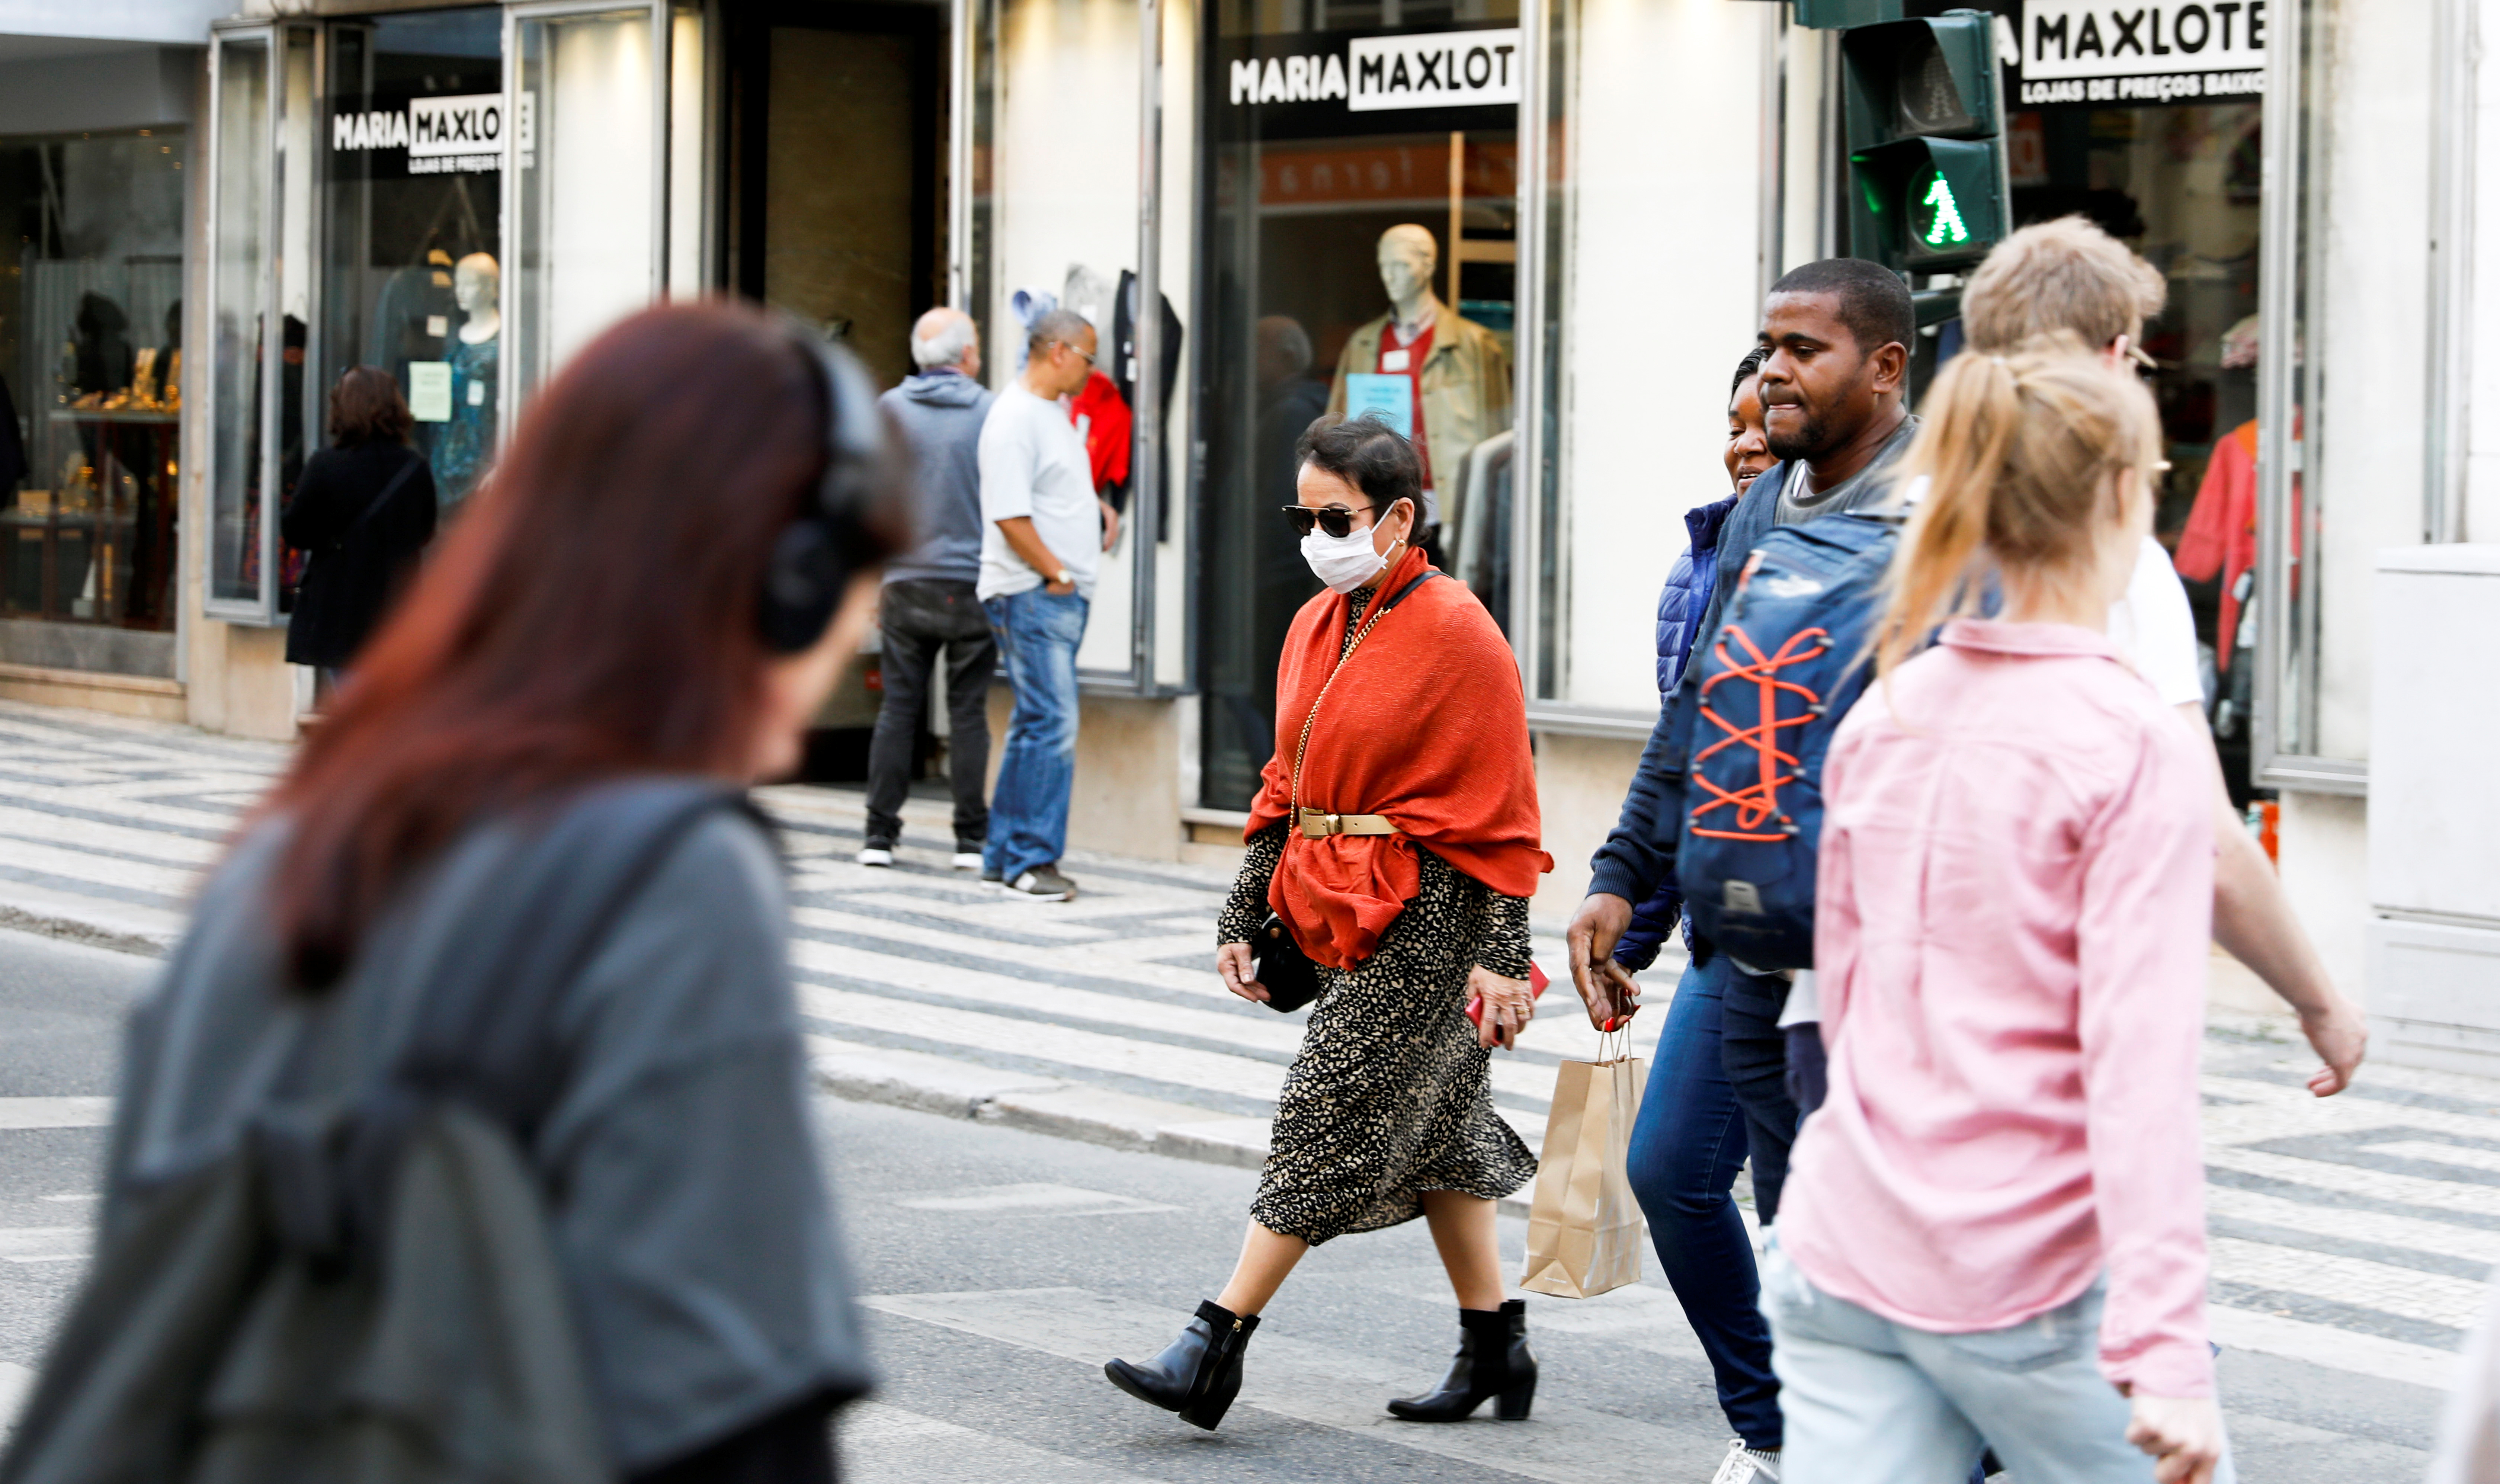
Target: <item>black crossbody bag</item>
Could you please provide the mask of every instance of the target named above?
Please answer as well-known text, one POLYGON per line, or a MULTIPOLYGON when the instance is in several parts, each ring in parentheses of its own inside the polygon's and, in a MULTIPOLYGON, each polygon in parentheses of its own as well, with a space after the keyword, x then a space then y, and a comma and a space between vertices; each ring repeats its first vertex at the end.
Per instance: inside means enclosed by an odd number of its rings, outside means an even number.
MULTIPOLYGON (((1251 940, 1254 961, 1252 978, 1268 992, 1267 1007, 1288 1014, 1312 1003, 1322 992, 1316 967, 1300 948, 1279 915, 1271 912, 1251 940)), ((1287 822, 1289 829, 1299 829, 1299 778, 1313 718, 1337 674, 1372 627, 1426 581, 1441 574, 1430 568, 1411 580, 1374 612, 1337 664, 1305 718, 1294 767, 1287 822)))

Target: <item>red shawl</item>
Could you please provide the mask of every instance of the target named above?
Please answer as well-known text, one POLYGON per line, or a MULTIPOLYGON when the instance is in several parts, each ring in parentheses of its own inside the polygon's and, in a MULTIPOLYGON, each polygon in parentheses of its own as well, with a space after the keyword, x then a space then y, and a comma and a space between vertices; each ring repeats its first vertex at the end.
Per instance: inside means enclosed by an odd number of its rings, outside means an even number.
MULTIPOLYGON (((1399 829, 1396 836, 1308 838, 1292 829, 1268 900, 1313 961, 1345 969, 1364 961, 1421 884, 1415 846, 1426 845, 1456 869, 1502 895, 1528 897, 1554 863, 1539 846, 1540 819, 1521 680, 1514 656, 1484 607, 1464 585, 1446 577, 1424 582, 1374 626, 1330 690, 1311 731, 1302 770, 1301 806, 1334 812, 1383 814, 1399 829)), ((1350 608, 1348 598, 1324 591, 1299 610, 1285 643, 1278 671, 1276 753, 1266 766, 1246 834, 1255 835, 1289 815, 1294 755, 1305 716, 1337 664, 1350 608)), ((1429 567, 1420 549, 1410 549, 1376 585, 1374 603, 1385 603, 1429 567)))

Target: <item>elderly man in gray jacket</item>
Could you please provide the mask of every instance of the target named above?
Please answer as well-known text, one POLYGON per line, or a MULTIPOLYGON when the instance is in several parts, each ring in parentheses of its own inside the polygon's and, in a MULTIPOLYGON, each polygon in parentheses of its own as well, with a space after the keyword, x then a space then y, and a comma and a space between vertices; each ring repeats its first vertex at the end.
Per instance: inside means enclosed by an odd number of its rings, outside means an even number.
POLYGON ((949 716, 948 752, 954 799, 954 869, 979 871, 989 823, 984 788, 990 742, 986 706, 988 684, 997 663, 996 642, 975 592, 982 539, 976 449, 994 397, 979 381, 978 327, 968 314, 942 306, 926 312, 914 325, 910 348, 919 373, 884 394, 880 402, 905 433, 917 464, 916 544, 886 569, 879 611, 882 640, 882 702, 870 752, 866 839, 858 859, 866 866, 891 867, 933 670, 943 650, 949 716))

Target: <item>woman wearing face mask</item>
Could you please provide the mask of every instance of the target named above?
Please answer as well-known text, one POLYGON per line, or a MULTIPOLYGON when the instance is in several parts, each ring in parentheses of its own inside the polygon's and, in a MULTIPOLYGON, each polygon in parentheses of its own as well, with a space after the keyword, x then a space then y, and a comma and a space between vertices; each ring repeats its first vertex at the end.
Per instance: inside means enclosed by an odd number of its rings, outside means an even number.
POLYGON ((1458 582, 1443 579, 1414 544, 1421 473, 1411 445, 1380 421, 1314 425, 1300 440, 1297 505, 1286 508, 1312 571, 1329 586, 1297 614, 1279 661, 1276 746, 1251 812, 1248 857, 1219 926, 1218 972, 1235 995, 1265 1002, 1250 943, 1272 912, 1315 965, 1322 990, 1278 1101, 1270 1149, 1239 1259, 1227 1286, 1158 1358, 1105 1367, 1114 1384, 1206 1430, 1217 1426, 1240 1386, 1243 1350, 1266 1304, 1309 1246, 1425 1217, 1460 1303, 1461 1349, 1447 1376, 1426 1395, 1388 1402, 1394 1416, 1417 1422, 1462 1421, 1492 1398, 1504 1421, 1528 1418, 1536 1379, 1521 1301, 1504 1301, 1494 1204, 1530 1180, 1536 1161, 1490 1102, 1489 1051, 1511 1044, 1531 1014, 1528 898, 1552 861, 1543 851, 1522 689, 1512 652, 1481 604, 1458 582), (1484 1002, 1480 1029, 1464 1013, 1470 996, 1484 1002))

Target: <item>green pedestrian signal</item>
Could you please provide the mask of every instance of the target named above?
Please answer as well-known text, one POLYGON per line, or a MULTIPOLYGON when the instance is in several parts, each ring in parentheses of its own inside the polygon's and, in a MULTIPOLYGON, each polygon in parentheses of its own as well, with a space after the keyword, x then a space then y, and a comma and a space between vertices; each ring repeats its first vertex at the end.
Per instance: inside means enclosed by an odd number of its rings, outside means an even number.
POLYGON ((1916 228, 1919 239, 1930 249, 1945 248, 1968 242, 1970 235, 1954 196, 1950 183, 1940 172, 1929 176, 1927 188, 1919 199, 1924 225, 1916 228))
POLYGON ((1951 270, 1975 265, 2012 227, 2002 135, 2002 87, 1994 50, 1994 16, 1976 10, 1954 10, 1936 17, 1848 26, 1841 31, 1844 123, 1854 182, 1848 234, 1849 253, 1903 272, 1951 270))

